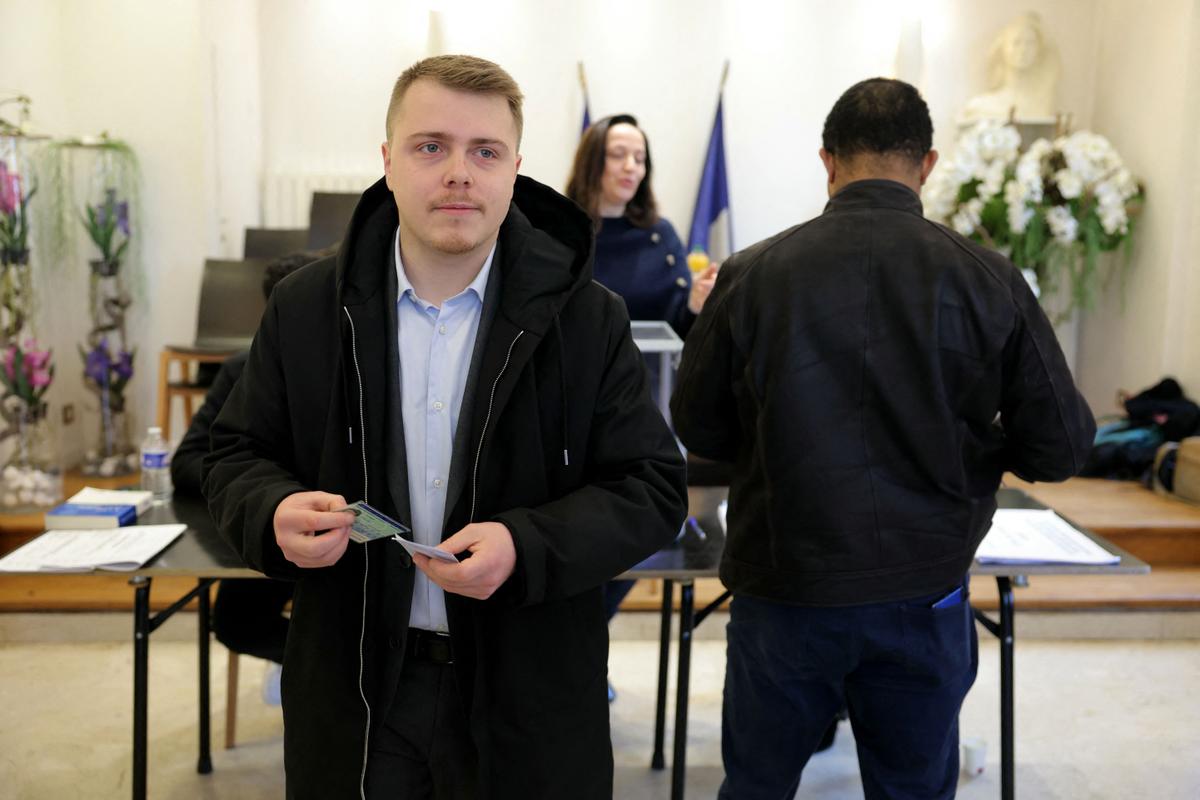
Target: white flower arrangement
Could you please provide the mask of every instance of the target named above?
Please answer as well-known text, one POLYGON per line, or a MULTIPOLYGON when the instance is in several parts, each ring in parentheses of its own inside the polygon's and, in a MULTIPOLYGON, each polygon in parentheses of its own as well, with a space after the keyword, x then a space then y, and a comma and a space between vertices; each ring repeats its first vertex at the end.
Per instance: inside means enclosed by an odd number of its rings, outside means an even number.
POLYGON ((963 133, 951 158, 941 161, 922 193, 927 217, 945 223, 964 236, 1005 253, 1026 275, 1035 290, 1050 298, 1060 298, 1056 288, 1064 283, 1071 289, 1065 308, 1050 309, 1053 317, 1065 318, 1077 307, 1089 308, 1099 275, 1099 253, 1130 245, 1134 219, 1145 193, 1105 137, 1086 131, 1035 141, 1021 154, 1017 128, 998 121, 982 121, 963 133))

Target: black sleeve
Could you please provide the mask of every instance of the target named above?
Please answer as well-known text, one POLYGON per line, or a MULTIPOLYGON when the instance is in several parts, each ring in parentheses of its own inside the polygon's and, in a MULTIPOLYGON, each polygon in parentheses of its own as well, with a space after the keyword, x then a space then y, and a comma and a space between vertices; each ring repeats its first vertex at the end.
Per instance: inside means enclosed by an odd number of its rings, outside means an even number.
POLYGON ((681 292, 677 293, 671 307, 664 313, 664 320, 668 322, 680 338, 686 338, 696 319, 696 315, 689 310, 688 305, 693 277, 687 265, 684 247, 673 227, 664 220, 662 225, 664 238, 668 253, 672 254, 675 260, 670 269, 671 280, 677 283, 681 280, 687 283, 681 292))
POLYGON ((732 300, 744 270, 743 262, 735 256, 726 261, 718 273, 713 290, 685 343, 670 405, 674 430, 689 451, 704 458, 729 462, 735 460, 741 443, 741 433, 733 387, 742 370, 742 357, 735 345, 732 334, 732 300))
POLYGON ((1016 323, 1004 348, 1003 381, 1000 416, 1005 438, 1005 467, 1024 479, 1032 481, 1061 481, 1076 475, 1082 468, 1092 446, 1096 428, 1092 413, 1074 382, 1050 323, 1020 272, 1012 269, 1011 287, 1017 310, 1016 323))
POLYGON ((286 389, 279 355, 278 290, 272 294, 251 347, 244 370, 211 427, 211 450, 203 460, 203 493, 216 526, 248 566, 272 577, 297 578, 304 571, 287 561, 273 536, 273 518, 276 507, 288 495, 308 490, 287 466, 293 463, 286 389))
POLYGON ((221 366, 201 406, 194 415, 182 440, 172 456, 171 465, 171 475, 175 492, 195 496, 202 495, 202 460, 210 450, 210 430, 213 423, 242 373, 247 357, 247 352, 240 352, 227 359, 221 366))

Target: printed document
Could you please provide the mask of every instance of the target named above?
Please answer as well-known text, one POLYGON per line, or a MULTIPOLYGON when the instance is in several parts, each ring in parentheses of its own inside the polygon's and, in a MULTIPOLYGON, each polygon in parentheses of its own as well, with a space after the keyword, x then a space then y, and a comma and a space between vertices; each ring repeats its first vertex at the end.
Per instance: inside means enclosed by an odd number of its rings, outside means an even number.
POLYGON ((994 516, 992 526, 977 550, 976 559, 982 564, 1065 564, 1096 565, 1117 564, 1120 560, 1062 519, 1053 510, 999 509, 994 516))
POLYGON ((29 542, 0 560, 0 572, 89 572, 96 569, 123 571, 134 571, 155 556, 187 529, 185 524, 131 526, 98 530, 51 530, 29 542))

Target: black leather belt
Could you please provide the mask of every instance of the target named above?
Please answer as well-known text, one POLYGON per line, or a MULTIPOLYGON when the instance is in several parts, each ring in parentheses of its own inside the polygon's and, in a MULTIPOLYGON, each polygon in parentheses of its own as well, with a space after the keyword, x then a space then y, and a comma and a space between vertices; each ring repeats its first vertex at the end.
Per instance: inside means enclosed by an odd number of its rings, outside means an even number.
POLYGON ((439 633, 423 629, 409 628, 407 635, 406 653, 409 658, 441 665, 453 664, 454 659, 451 638, 448 634, 439 633))

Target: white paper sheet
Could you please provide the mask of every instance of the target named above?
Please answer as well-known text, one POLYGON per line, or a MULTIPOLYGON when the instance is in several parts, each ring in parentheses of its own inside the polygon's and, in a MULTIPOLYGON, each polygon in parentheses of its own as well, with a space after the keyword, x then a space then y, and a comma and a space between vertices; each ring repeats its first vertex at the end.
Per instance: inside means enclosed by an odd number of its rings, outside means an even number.
POLYGON ((981 563, 1014 564, 1038 564, 1043 563, 1093 565, 1116 564, 1120 559, 1102 548, 1051 510, 1001 509, 995 513, 992 526, 977 550, 976 559, 981 563))
POLYGON ((130 571, 137 569, 156 555, 187 529, 185 524, 126 526, 113 529, 93 530, 53 530, 45 533, 0 560, 0 572, 89 572, 95 569, 130 571))

